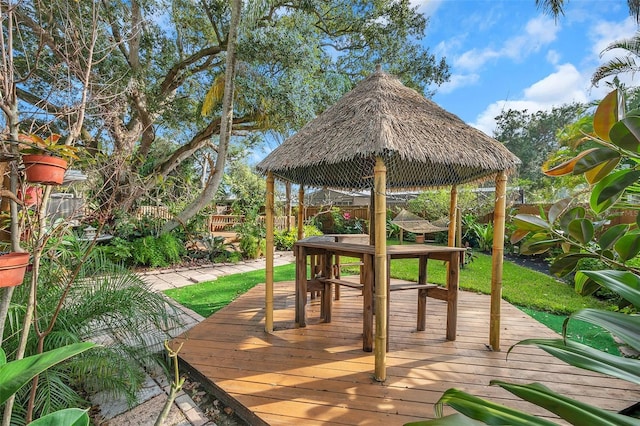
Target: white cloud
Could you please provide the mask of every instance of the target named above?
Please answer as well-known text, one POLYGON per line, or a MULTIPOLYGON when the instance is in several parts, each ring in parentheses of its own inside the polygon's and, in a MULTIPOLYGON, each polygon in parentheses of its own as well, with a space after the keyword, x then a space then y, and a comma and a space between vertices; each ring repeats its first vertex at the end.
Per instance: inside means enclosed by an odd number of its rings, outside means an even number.
MULTIPOLYGON (((526 109, 530 112, 550 110, 554 107, 573 102, 587 102, 602 98, 610 90, 604 83, 596 87, 591 86, 590 79, 596 67, 615 56, 619 56, 623 52, 619 50, 609 52, 600 59, 600 52, 613 41, 632 37, 637 32, 637 27, 633 18, 627 18, 620 22, 604 22, 600 21, 590 26, 587 33, 591 43, 590 53, 580 62, 580 68, 570 63, 559 64, 560 54, 555 50, 549 50, 546 57, 547 61, 555 66, 555 71, 527 87, 523 91, 520 99, 508 100, 499 100, 489 105, 476 119, 473 125, 491 136, 496 125, 495 119, 502 111, 510 109, 521 110, 526 109)), ((530 28, 533 33, 544 32, 544 28, 535 24, 530 28)), ((620 79, 628 84, 632 81, 630 75, 619 75, 620 79)), ((554 28, 552 24, 549 29, 554 28)))
POLYGON ((585 92, 588 88, 585 84, 584 76, 571 64, 565 64, 557 66, 557 71, 547 76, 529 87, 524 89, 524 98, 531 101, 543 104, 557 105, 574 101, 581 102, 586 102, 587 98, 585 92))
POLYGON ((553 49, 548 51, 546 56, 546 60, 553 65, 557 65, 560 61, 561 57, 560 53, 553 49))
POLYGON ((433 15, 440 6, 444 0, 410 0, 410 7, 417 7, 418 12, 423 13, 426 17, 433 15))
POLYGON ((504 43, 498 49, 489 47, 482 49, 473 49, 466 52, 459 56, 454 62, 454 66, 466 70, 474 71, 479 69, 487 62, 491 60, 505 57, 517 61, 521 61, 532 53, 539 51, 542 47, 554 41, 560 28, 552 19, 545 16, 539 16, 527 22, 524 32, 504 41, 504 43))
POLYGON ((445 94, 450 93, 460 88, 476 84, 479 80, 480 76, 477 74, 455 74, 450 77, 449 81, 446 82, 437 88, 438 93, 445 94))
POLYGON ((500 100, 493 103, 484 110, 471 125, 491 135, 496 127, 495 117, 503 111, 511 109, 518 110, 526 109, 529 113, 546 110, 550 110, 554 107, 574 102, 587 102, 591 99, 593 94, 589 90, 588 76, 582 74, 571 64, 563 64, 556 67, 556 71, 524 89, 522 99, 500 100))

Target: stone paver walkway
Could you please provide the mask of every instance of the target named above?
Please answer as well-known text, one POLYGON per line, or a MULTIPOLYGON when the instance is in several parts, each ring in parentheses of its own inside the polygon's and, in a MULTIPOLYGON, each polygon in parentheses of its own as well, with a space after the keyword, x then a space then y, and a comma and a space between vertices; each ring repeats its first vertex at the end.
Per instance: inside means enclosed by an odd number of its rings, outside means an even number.
MULTIPOLYGON (((96 395, 92 402, 100 405, 102 413, 108 425, 121 426, 152 426, 161 410, 169 392, 170 386, 165 373, 159 370, 150 372, 145 384, 138 394, 138 404, 130 410, 125 401, 115 400, 109 395, 96 395)), ((188 268, 155 270, 139 274, 154 290, 160 292, 168 289, 182 287, 206 281, 212 281, 221 276, 256 270, 265 268, 265 259, 257 259, 234 264, 213 264, 209 266, 188 268)), ((166 426, 215 426, 215 422, 209 421, 187 393, 181 392, 175 402, 165 423, 166 426)), ((203 317, 187 308, 181 306, 181 326, 166 331, 167 339, 178 336, 204 319, 203 317)), ((274 266, 284 265, 295 261, 291 252, 277 252, 274 261, 274 266)))

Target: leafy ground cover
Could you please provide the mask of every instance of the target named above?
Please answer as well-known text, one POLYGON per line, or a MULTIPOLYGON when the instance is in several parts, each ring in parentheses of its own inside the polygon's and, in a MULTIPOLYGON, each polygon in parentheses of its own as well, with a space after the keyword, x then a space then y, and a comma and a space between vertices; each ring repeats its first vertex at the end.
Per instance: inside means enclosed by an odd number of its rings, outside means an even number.
MULTIPOLYGON (((540 322, 557 331, 561 330, 562 322, 567 315, 583 308, 608 308, 607 303, 591 297, 583 297, 575 293, 572 287, 548 275, 505 260, 503 276, 503 298, 517 306, 540 322)), ((166 295, 203 316, 208 317, 257 284, 264 282, 264 270, 260 270, 221 277, 215 281, 205 282, 177 289, 166 290, 166 295)), ((490 295, 491 279, 491 256, 483 254, 476 254, 473 261, 460 270, 460 288, 490 295)), ((612 353, 617 353, 617 347, 609 334, 596 327, 576 321, 571 321, 569 329, 573 339, 592 345, 612 353)), ((391 264, 391 277, 413 281, 417 275, 417 261, 408 259, 406 260, 394 260, 391 264)), ((446 270, 444 263, 431 261, 428 265, 429 282, 445 284, 446 270)), ((295 277, 295 264, 290 264, 274 268, 274 281, 293 281, 295 277)), ((342 258, 343 263, 347 263, 356 259, 342 258)))

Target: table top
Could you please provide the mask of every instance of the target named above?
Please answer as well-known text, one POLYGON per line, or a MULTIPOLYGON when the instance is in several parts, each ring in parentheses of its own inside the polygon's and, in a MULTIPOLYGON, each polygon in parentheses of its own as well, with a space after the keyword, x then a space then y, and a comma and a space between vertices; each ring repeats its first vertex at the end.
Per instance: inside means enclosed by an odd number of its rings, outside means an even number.
MULTIPOLYGON (((366 254, 371 255, 375 255, 375 246, 371 245, 337 242, 321 237, 311 237, 307 239, 300 240, 293 245, 310 249, 328 250, 337 254, 355 254, 362 255, 366 254)), ((388 245, 386 248, 387 255, 393 257, 417 256, 433 254, 447 254, 464 252, 466 248, 417 244, 409 245, 388 245)))

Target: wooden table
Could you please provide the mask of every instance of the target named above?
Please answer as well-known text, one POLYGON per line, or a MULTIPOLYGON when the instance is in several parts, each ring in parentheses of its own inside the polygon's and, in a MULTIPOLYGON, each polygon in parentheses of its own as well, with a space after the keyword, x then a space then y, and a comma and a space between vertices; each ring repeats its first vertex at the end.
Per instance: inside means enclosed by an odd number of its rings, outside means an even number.
MULTIPOLYGON (((319 280, 330 285, 322 292, 322 303, 325 322, 331 322, 331 283, 339 284, 340 280, 335 280, 332 274, 333 256, 345 256, 359 258, 363 265, 362 271, 364 276, 361 281, 363 288, 363 351, 371 352, 373 347, 374 281, 374 263, 375 247, 370 245, 337 242, 325 237, 314 237, 298 241, 294 245, 294 253, 296 257, 296 297, 295 316, 296 326, 306 327, 306 317, 307 285, 309 281, 307 274, 308 256, 314 255, 323 259, 319 280)), ((459 279, 459 266, 460 256, 466 249, 460 248, 415 244, 417 245, 387 246, 387 260, 390 267, 390 260, 413 258, 418 259, 419 265, 418 282, 414 285, 396 287, 395 290, 417 289, 423 297, 419 299, 419 311, 425 312, 425 306, 420 306, 421 300, 430 297, 447 301, 447 320, 446 339, 455 341, 457 322, 457 295, 459 279), (448 261, 448 284, 447 288, 427 284, 427 259, 448 261)), ((387 271, 388 302, 390 291, 395 291, 390 284, 389 267, 387 271)), ((424 319, 418 315, 418 329, 424 329, 424 319)))

